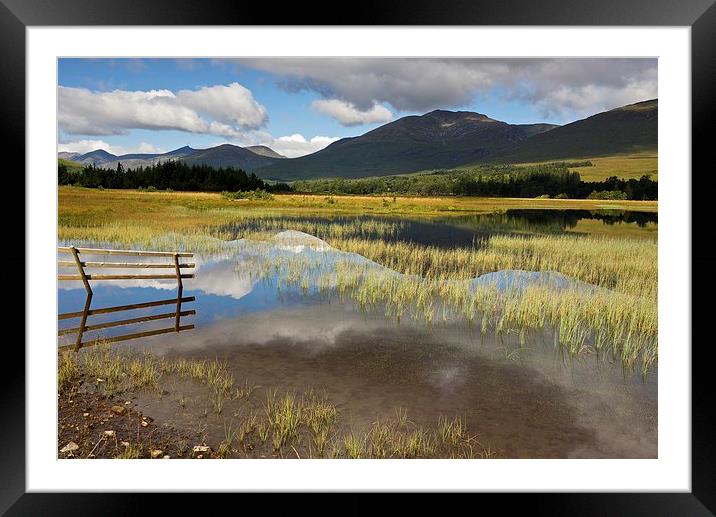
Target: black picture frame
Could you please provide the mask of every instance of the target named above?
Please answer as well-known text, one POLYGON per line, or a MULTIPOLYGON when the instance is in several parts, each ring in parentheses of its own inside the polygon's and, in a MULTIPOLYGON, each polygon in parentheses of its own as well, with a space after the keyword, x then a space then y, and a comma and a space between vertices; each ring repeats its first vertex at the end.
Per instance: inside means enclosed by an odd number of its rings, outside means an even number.
MULTIPOLYGON (((692 120, 692 170, 699 171, 697 188, 692 188, 692 237, 712 235, 705 203, 715 173, 709 157, 710 130, 715 118, 716 40, 716 7, 713 0, 630 0, 572 1, 568 0, 456 1, 429 2, 425 0, 366 2, 339 9, 334 5, 324 7, 312 1, 310 11, 303 5, 284 5, 279 9, 269 9, 265 3, 169 0, 0 0, 0 115, 5 132, 4 144, 9 156, 4 158, 4 193, 16 199, 25 191, 24 172, 25 126, 25 30, 27 26, 102 25, 294 25, 302 22, 316 24, 315 12, 329 13, 325 25, 470 25, 691 26, 692 120)), ((527 504, 532 514, 605 515, 713 515, 716 510, 716 430, 713 425, 716 406, 711 395, 710 342, 697 340, 692 328, 692 397, 692 489, 691 493, 487 494, 481 497, 496 499, 502 511, 527 504)), ((25 493, 25 355, 23 335, 5 342, 4 361, 8 366, 0 377, 3 397, 3 424, 0 433, 0 512, 10 515, 115 514, 142 513, 157 504, 157 498, 109 494, 47 494, 25 493)), ((24 278, 33 272, 25 270, 25 225, 9 222, 11 249, 2 255, 1 279, 9 293, 22 293, 22 303, 14 299, 11 305, 25 310, 24 278)), ((716 287, 712 272, 716 263, 714 247, 692 238, 692 272, 705 273, 692 288, 692 322, 707 321, 711 303, 698 303, 716 287)), ((376 503, 352 496, 349 503, 340 503, 346 512, 359 513, 372 512, 376 503)), ((412 503, 422 505, 422 497, 411 496, 412 503)), ((329 509, 333 505, 322 498, 321 506, 329 509)), ((174 496, 181 505, 187 504, 186 498, 174 496)), ((691 171, 678 171, 686 177, 691 171)), ((671 343, 663 346, 689 346, 671 343)))

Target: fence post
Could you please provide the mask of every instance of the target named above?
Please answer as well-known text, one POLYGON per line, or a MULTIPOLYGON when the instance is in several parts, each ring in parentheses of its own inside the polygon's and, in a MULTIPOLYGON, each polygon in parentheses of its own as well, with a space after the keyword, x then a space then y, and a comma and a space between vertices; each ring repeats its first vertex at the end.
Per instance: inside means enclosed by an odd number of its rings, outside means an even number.
POLYGON ((180 326, 180 322, 181 302, 183 291, 183 286, 179 261, 179 257, 178 253, 174 253, 174 259, 176 275, 178 285, 177 298, 176 310, 175 325, 175 331, 179 333, 180 326))
POLYGON ((89 309, 90 309, 93 293, 85 273, 83 264, 79 257, 79 254, 75 246, 70 247, 72 253, 87 294, 85 305, 80 324, 74 351, 78 351, 81 347, 83 335, 85 328, 89 309))

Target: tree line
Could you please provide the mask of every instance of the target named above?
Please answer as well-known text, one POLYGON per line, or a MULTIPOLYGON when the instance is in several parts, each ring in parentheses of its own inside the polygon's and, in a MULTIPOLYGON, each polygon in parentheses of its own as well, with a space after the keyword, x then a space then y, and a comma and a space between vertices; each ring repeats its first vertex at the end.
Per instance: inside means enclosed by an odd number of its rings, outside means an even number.
POLYGON ((207 165, 188 165, 180 161, 169 161, 149 166, 125 169, 120 162, 115 169, 104 169, 91 165, 75 168, 58 161, 58 181, 60 185, 75 185, 92 188, 146 189, 189 191, 242 192, 254 191, 360 195, 468 196, 536 198, 543 197, 581 199, 589 198, 598 199, 657 200, 659 184, 648 175, 626 180, 613 176, 599 182, 582 182, 579 173, 568 170, 570 164, 562 162, 524 167, 508 165, 488 165, 473 169, 442 170, 424 174, 347 179, 323 179, 296 181, 292 184, 265 182, 253 173, 230 167, 215 168, 207 165))
POLYGON ((324 179, 297 181, 292 184, 295 192, 322 194, 385 195, 445 196, 456 195, 463 196, 516 197, 523 198, 546 197, 580 199, 588 198, 609 199, 656 200, 658 195, 658 184, 647 174, 638 179, 623 180, 614 176, 599 182, 586 182, 581 180, 579 173, 569 171, 567 164, 548 164, 529 167, 501 166, 486 166, 472 170, 451 170, 422 174, 351 179, 324 179))
POLYGON ((243 170, 230 167, 213 168, 207 165, 188 165, 180 161, 167 161, 150 166, 125 169, 120 161, 115 169, 106 169, 98 168, 94 164, 85 166, 81 169, 69 167, 63 163, 58 163, 58 181, 60 185, 75 185, 92 188, 139 189, 149 189, 187 191, 235 191, 271 190, 276 187, 266 183, 253 173, 247 173, 243 170))

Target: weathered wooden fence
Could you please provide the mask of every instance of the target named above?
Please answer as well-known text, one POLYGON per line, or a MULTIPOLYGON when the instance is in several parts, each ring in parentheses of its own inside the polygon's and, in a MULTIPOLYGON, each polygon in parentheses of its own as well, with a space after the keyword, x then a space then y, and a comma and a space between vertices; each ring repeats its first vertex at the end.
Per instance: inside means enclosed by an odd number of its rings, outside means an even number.
POLYGON ((58 274, 58 281, 82 281, 87 294, 85 305, 83 311, 59 314, 58 320, 81 318, 78 327, 58 330, 58 336, 77 333, 75 345, 62 345, 59 350, 73 348, 78 351, 82 346, 93 345, 96 341, 82 342, 84 332, 174 318, 174 325, 170 327, 126 334, 104 338, 102 342, 115 342, 192 329, 194 324, 181 325, 181 317, 196 314, 195 310, 182 310, 182 304, 195 301, 195 297, 183 297, 183 279, 195 277, 193 273, 183 273, 182 270, 195 268, 195 263, 182 263, 180 259, 193 257, 192 253, 100 249, 90 248, 78 248, 72 246, 58 248, 58 252, 71 255, 73 260, 65 261, 58 261, 58 268, 75 268, 78 274, 58 274), (95 280, 109 281, 114 280, 150 280, 153 279, 177 279, 177 298, 167 299, 119 306, 91 309, 93 293, 90 281, 95 280), (171 312, 143 316, 89 325, 88 320, 89 316, 175 304, 175 310, 171 312), (107 262, 83 260, 80 255, 134 256, 145 257, 172 257, 172 261, 167 263, 153 262, 107 262), (172 274, 147 273, 143 274, 95 274, 86 270, 95 268, 128 269, 174 269, 172 274))

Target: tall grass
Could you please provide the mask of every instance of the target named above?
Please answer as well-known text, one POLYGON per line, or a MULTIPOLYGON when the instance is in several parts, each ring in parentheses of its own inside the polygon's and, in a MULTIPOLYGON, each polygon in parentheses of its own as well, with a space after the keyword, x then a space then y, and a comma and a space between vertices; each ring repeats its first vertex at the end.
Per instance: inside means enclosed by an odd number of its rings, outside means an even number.
MULTIPOLYGON (((382 311, 388 318, 421 320, 430 325, 443 321, 462 320, 478 328, 483 335, 492 330, 501 338, 516 336, 520 346, 526 345, 532 332, 555 332, 555 344, 575 356, 589 350, 619 358, 628 370, 640 369, 644 376, 656 361, 658 354, 658 309, 656 269, 656 246, 644 248, 643 243, 595 238, 595 252, 576 238, 536 238, 544 240, 555 239, 549 249, 544 243, 530 244, 528 239, 510 239, 520 251, 541 248, 540 257, 531 257, 534 251, 516 252, 521 261, 492 263, 491 268, 541 268, 544 274, 538 282, 531 278, 521 286, 520 278, 529 273, 513 272, 511 284, 473 283, 468 279, 450 278, 465 276, 458 267, 450 268, 450 258, 459 254, 454 250, 429 249, 428 253, 435 253, 433 273, 426 276, 399 273, 379 267, 372 263, 356 261, 352 255, 335 254, 335 262, 328 262, 319 255, 297 254, 274 255, 259 247, 242 256, 239 266, 244 273, 247 262, 255 265, 264 280, 280 290, 298 288, 308 292, 324 291, 330 297, 332 292, 370 312, 382 311), (550 266, 561 267, 589 284, 565 283, 564 277, 552 274, 550 266), (586 265, 596 262, 593 273, 586 265)), ((394 254, 392 266, 409 272, 411 263, 420 264, 420 246, 397 245, 414 253, 394 254)), ((497 247, 504 246, 507 239, 500 238, 497 247)), ((458 250, 468 261, 470 253, 458 250)), ((474 250, 471 255, 479 255, 482 251, 474 250)), ((379 249, 387 244, 378 242, 379 249)))
MULTIPOLYGON (((468 432, 463 420, 440 417, 437 427, 416 425, 408 416, 407 408, 395 407, 394 418, 378 418, 368 429, 358 432, 341 425, 342 414, 326 395, 310 389, 299 396, 292 392, 280 393, 277 389, 267 389, 263 416, 250 403, 237 428, 231 419, 223 419, 223 433, 216 449, 216 456, 220 458, 232 457, 239 451, 235 446, 237 439, 243 451, 253 450, 257 445, 271 448, 275 456, 283 456, 287 452, 305 457, 388 458, 473 457, 488 457, 489 450, 484 448, 468 432)), ((211 393, 220 392, 226 394, 233 390, 233 381, 226 363, 220 360, 197 361, 188 359, 159 359, 149 354, 137 355, 119 351, 108 344, 101 344, 90 349, 67 353, 60 358, 60 390, 70 388, 82 375, 94 377, 107 396, 129 389, 156 389, 172 375, 205 385, 211 393)), ((130 444, 118 454, 116 458, 137 458, 146 453, 140 446, 130 444)), ((198 434, 201 443, 206 443, 208 424, 201 424, 198 434)), ((181 441, 178 445, 183 454, 188 448, 186 442, 181 441)), ((239 417, 243 412, 235 412, 234 416, 239 417)), ((241 396, 242 403, 249 402, 241 396)))
POLYGON ((605 237, 580 237, 551 235, 522 237, 494 236, 488 240, 484 247, 447 249, 405 242, 388 242, 380 240, 350 239, 333 238, 328 241, 335 248, 364 256, 398 272, 436 279, 468 279, 490 272, 508 269, 536 271, 557 271, 581 281, 622 292, 656 297, 658 272, 657 243, 646 240, 636 240, 605 237))
MULTIPOLYGON (((402 227, 401 222, 357 219, 316 220, 290 210, 312 208, 312 196, 280 197, 271 202, 241 207, 214 194, 167 193, 151 195, 128 192, 100 192, 62 187, 60 191, 59 236, 61 240, 114 243, 143 248, 188 250, 210 253, 242 253, 242 267, 265 281, 277 276, 278 288, 295 287, 306 293, 335 291, 367 310, 384 311, 387 317, 420 319, 429 324, 457 317, 479 328, 483 335, 492 329, 500 338, 515 335, 522 346, 528 341, 530 332, 546 330, 555 333, 555 343, 573 355, 590 349, 619 358, 628 369, 640 368, 644 374, 658 359, 658 247, 655 240, 596 236, 493 236, 480 246, 448 249, 407 242, 389 242, 402 227), (257 248, 252 252, 225 240, 240 237, 255 240, 267 239, 281 229, 301 230, 321 237, 336 249, 361 255, 401 274, 392 274, 352 260, 349 255, 333 267, 304 255, 281 256, 262 252, 271 248, 257 248), (506 269, 560 273, 600 288, 595 290, 573 288, 555 289, 547 285, 532 285, 524 289, 498 289, 494 286, 470 285, 466 281, 486 273, 506 269)), ((525 205, 525 200, 411 200, 400 198, 398 207, 414 205, 437 213, 446 204, 485 211, 525 205)), ((209 364, 180 365, 180 374, 204 380, 209 364)), ((224 385, 213 383, 215 412, 221 412, 226 394, 224 385)), ((373 207, 373 200, 366 198, 341 198, 341 206, 373 207)), ((118 383, 109 363, 105 365, 106 389, 111 392, 118 383)), ((602 207, 604 203, 580 203, 579 207, 602 207)), ((151 377, 142 380, 138 369, 137 380, 152 385, 151 377)))

